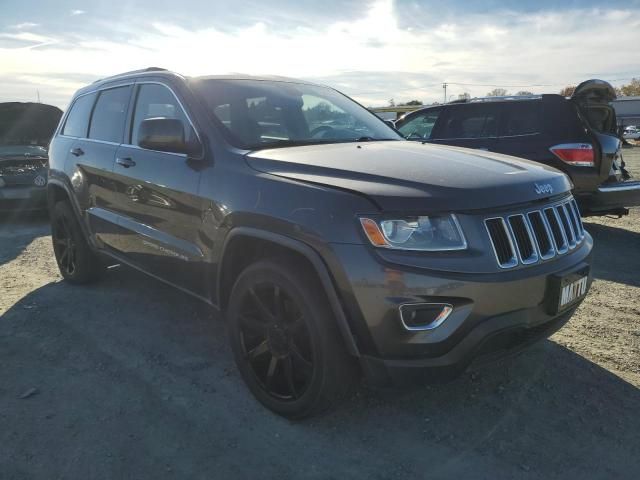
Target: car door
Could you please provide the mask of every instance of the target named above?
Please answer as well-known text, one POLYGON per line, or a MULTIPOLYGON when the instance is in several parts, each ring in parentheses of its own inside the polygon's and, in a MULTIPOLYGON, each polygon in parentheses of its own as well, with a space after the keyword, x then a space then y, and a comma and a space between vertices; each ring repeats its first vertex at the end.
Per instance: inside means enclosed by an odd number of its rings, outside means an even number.
POLYGON ((187 143, 199 143, 193 123, 175 93, 165 83, 141 82, 136 85, 126 144, 119 147, 116 156, 114 171, 118 186, 114 209, 118 213, 120 226, 126 233, 120 247, 121 253, 128 262, 174 284, 201 294, 204 254, 197 244, 202 225, 200 200, 197 195, 200 176, 199 161, 191 159, 185 154, 151 150, 140 147, 139 129, 142 121, 151 118, 170 118, 179 120, 183 123, 187 143))
POLYGON ((68 164, 66 169, 72 171, 70 177, 80 204, 83 209, 91 233, 101 247, 117 249, 119 236, 117 217, 113 213, 113 207, 115 187, 113 175, 113 168, 116 151, 122 141, 132 85, 123 85, 106 88, 96 93, 79 97, 74 104, 74 111, 77 105, 79 114, 84 117, 86 111, 90 112, 88 123, 81 123, 74 126, 73 109, 64 128, 63 133, 76 135, 76 139, 71 146, 67 159, 68 164))
POLYGON ((444 114, 431 135, 429 143, 443 144, 483 150, 492 150, 496 141, 498 121, 498 110, 495 103, 467 103, 450 105, 444 109, 444 114))
POLYGON ((542 102, 538 99, 515 101, 501 105, 498 138, 492 149, 496 152, 550 164, 553 156, 549 151, 549 137, 542 129, 542 102))

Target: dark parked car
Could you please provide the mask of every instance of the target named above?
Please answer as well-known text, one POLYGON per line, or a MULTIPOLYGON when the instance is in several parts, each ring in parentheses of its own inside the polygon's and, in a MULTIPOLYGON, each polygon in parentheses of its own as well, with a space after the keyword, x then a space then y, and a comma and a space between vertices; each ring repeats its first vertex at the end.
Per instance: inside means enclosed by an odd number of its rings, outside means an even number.
POLYGON ((573 192, 584 216, 609 214, 622 215, 628 214, 627 207, 640 206, 640 181, 633 181, 624 164, 621 148, 622 143, 617 134, 615 111, 609 104, 616 96, 615 91, 609 83, 599 80, 589 80, 579 85, 570 99, 555 94, 514 97, 489 97, 424 108, 405 115, 396 122, 396 128, 407 138, 411 140, 485 150, 524 158, 555 167, 567 174, 574 184, 573 192))
POLYGON ((0 210, 20 211, 25 210, 46 209, 47 164, 48 160, 47 147, 63 113, 58 107, 36 103, 0 102, 0 210))
POLYGON ((239 372, 260 402, 283 416, 300 417, 324 410, 344 396, 361 373, 371 382, 382 384, 419 374, 420 378, 449 377, 463 371, 474 359, 509 352, 552 333, 567 321, 589 290, 592 240, 583 228, 568 178, 557 170, 511 157, 440 146, 424 146, 406 141, 373 114, 333 89, 293 80, 243 77, 185 77, 156 68, 104 79, 78 91, 51 142, 49 191, 54 252, 63 277, 72 284, 89 282, 104 272, 103 254, 200 298, 225 314, 239 372))

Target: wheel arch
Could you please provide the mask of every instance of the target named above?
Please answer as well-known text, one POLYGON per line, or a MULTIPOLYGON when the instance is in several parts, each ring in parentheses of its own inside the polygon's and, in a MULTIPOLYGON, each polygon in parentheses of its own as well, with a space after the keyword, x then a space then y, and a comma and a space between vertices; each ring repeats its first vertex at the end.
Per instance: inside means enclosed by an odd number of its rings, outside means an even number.
POLYGON ((60 201, 68 201, 77 219, 85 238, 92 247, 95 248, 92 237, 87 226, 87 225, 83 219, 82 211, 74 194, 70 187, 66 183, 50 176, 47 187, 47 200, 49 211, 51 213, 56 203, 60 201))
POLYGON ((326 295, 349 354, 359 357, 360 353, 327 267, 320 256, 312 247, 301 241, 281 234, 244 226, 232 229, 228 234, 224 243, 221 259, 217 273, 216 290, 216 299, 221 312, 226 309, 230 293, 236 278, 243 269, 255 260, 273 254, 284 253, 291 254, 304 261, 315 275, 322 286, 326 295))

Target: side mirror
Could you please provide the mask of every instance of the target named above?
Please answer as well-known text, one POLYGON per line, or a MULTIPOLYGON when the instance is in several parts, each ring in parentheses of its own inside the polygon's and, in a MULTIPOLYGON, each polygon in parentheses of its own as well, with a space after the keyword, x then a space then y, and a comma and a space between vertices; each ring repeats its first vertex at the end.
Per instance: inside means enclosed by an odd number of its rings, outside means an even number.
POLYGON ((160 117, 146 119, 141 122, 138 133, 138 146, 146 149, 166 152, 188 154, 193 152, 193 146, 188 145, 185 139, 185 130, 182 121, 178 119, 160 117))

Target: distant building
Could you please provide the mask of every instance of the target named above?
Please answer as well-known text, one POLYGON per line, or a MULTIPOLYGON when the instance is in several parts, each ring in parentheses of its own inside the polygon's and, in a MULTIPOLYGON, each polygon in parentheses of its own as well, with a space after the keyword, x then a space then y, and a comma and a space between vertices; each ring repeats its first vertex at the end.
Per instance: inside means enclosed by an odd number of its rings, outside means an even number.
POLYGON ((640 96, 621 96, 612 102, 612 105, 615 109, 618 125, 621 126, 633 125, 640 126, 640 96))

